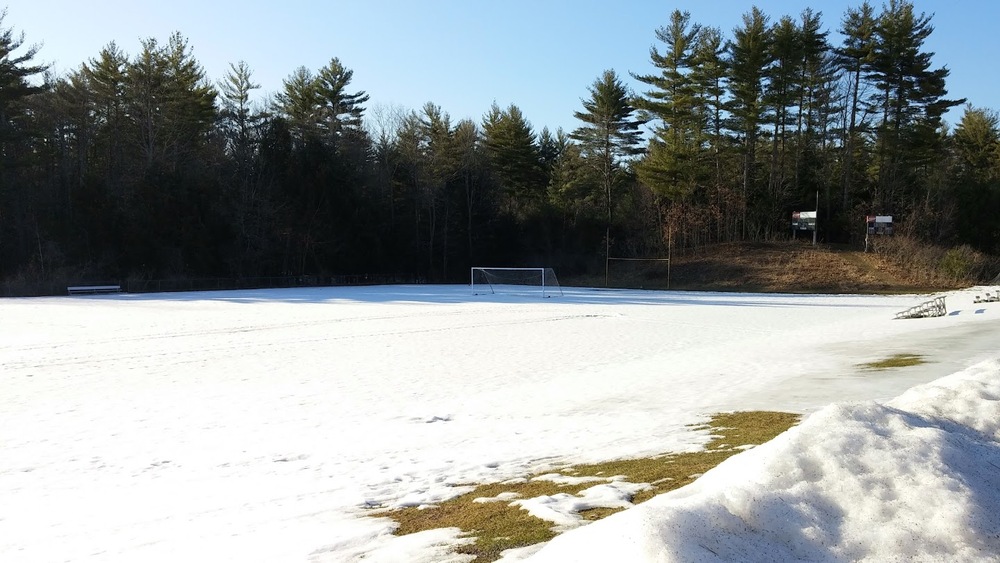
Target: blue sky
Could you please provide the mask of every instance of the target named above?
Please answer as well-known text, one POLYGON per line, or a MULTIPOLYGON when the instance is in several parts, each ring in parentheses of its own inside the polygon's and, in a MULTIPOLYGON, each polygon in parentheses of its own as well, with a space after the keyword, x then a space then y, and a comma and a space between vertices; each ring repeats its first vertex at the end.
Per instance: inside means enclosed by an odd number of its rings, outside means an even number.
MULTIPOLYGON (((427 0, 283 1, 180 0, 143 2, 116 0, 8 0, 4 26, 25 33, 26 44, 41 43, 39 58, 60 73, 76 68, 113 40, 130 56, 139 51, 139 39, 153 37, 164 42, 174 30, 183 33, 212 81, 221 80, 231 62, 246 61, 260 86, 260 98, 277 91, 296 67, 303 66, 315 71, 335 57, 354 72, 353 89, 366 91, 371 97, 368 106, 397 106, 409 110, 433 101, 456 120, 469 117, 479 122, 494 101, 502 107, 515 103, 535 128, 572 129, 580 125, 573 117, 594 80, 609 67, 625 78, 629 72, 650 73, 649 48, 657 43, 654 29, 667 24, 672 9, 689 10, 694 22, 721 28, 728 38, 754 2, 733 0, 622 1, 568 0, 427 0)), ((933 15, 934 32, 925 47, 935 53, 934 65, 950 68, 949 96, 967 98, 974 106, 1000 110, 1000 85, 995 50, 1000 3, 990 0, 970 0, 948 3, 917 0, 916 9, 933 15)), ((797 16, 806 6, 821 12, 832 42, 840 42, 835 32, 846 9, 861 1, 817 0, 772 0, 756 2, 773 21, 785 15, 797 16)), ((960 118, 961 109, 947 116, 953 124, 960 118)))

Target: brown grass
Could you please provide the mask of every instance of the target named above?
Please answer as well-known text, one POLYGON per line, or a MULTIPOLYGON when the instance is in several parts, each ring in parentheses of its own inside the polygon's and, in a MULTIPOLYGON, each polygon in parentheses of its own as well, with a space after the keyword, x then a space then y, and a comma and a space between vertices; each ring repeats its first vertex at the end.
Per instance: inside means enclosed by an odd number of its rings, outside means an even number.
MULTIPOLYGON (((534 517, 509 501, 474 502, 478 499, 494 499, 503 493, 514 494, 523 499, 563 493, 577 495, 585 489, 619 476, 632 483, 647 483, 648 488, 636 494, 631 500, 635 505, 654 496, 689 484, 702 474, 742 450, 742 446, 762 444, 799 422, 799 415, 778 412, 754 411, 715 414, 707 424, 695 428, 711 431, 712 438, 703 451, 568 466, 560 469, 560 474, 575 477, 594 477, 594 482, 570 485, 559 484, 536 475, 520 480, 479 485, 473 491, 432 507, 402 509, 378 513, 396 520, 400 524, 395 533, 401 535, 439 528, 456 527, 475 539, 474 543, 458 548, 458 552, 475 555, 477 561, 496 561, 504 550, 547 541, 556 535, 551 523, 534 517)), ((585 520, 597 520, 618 512, 621 508, 594 508, 580 513, 585 520)))
POLYGON ((896 354, 887 358, 881 360, 860 364, 860 367, 869 370, 885 370, 893 368, 908 367, 925 363, 924 356, 913 354, 896 354))
MULTIPOLYGON (((681 290, 804 293, 928 293, 969 286, 967 280, 936 274, 931 263, 917 265, 901 262, 887 252, 864 252, 854 248, 836 245, 812 245, 803 241, 719 244, 676 252, 671 258, 668 289, 681 290)), ((612 263, 609 284, 613 287, 639 287, 647 289, 666 289, 668 278, 665 263, 612 263)), ((602 261, 600 274, 562 280, 569 285, 587 285, 601 287, 605 284, 602 261)))

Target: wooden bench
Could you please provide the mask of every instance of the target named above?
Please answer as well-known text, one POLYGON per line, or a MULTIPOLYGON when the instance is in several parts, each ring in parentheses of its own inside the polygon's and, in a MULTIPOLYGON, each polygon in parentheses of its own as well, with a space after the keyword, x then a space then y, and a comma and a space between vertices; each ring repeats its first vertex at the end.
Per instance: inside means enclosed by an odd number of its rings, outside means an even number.
POLYGON ((121 292, 121 285, 88 285, 86 286, 70 286, 66 288, 69 295, 90 294, 94 294, 117 293, 121 292))

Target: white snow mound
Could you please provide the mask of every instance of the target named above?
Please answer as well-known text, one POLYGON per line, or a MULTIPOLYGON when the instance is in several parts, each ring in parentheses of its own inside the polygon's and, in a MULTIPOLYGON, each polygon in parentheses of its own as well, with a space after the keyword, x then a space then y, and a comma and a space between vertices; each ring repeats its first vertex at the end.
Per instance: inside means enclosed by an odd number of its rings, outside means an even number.
POLYGON ((1000 561, 1000 360, 990 360, 936 381, 913 388, 891 401, 834 404, 814 413, 800 424, 769 443, 728 459, 689 487, 659 496, 643 504, 590 525, 562 534, 528 560, 533 562, 608 561, 681 562, 762 561, 1000 561))

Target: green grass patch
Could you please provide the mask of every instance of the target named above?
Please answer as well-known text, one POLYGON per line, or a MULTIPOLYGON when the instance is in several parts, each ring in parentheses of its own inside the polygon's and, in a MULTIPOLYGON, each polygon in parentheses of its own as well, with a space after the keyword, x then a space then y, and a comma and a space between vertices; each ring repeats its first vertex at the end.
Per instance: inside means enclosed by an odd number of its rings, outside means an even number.
MULTIPOLYGON (((458 553, 476 555, 476 562, 496 561, 504 550, 548 541, 555 536, 552 523, 532 516, 518 506, 510 504, 513 498, 525 499, 562 493, 576 495, 586 489, 621 475, 630 483, 647 483, 649 487, 633 496, 632 503, 636 504, 693 482, 697 477, 748 446, 762 444, 796 424, 800 418, 797 414, 766 411, 715 414, 707 424, 694 428, 709 430, 713 436, 704 451, 568 466, 560 469, 559 474, 572 477, 594 477, 594 481, 570 485, 557 483, 534 475, 522 480, 480 485, 470 492, 432 507, 400 509, 378 513, 398 522, 397 536, 438 528, 456 527, 475 539, 474 543, 457 548, 458 553), (494 499, 503 494, 505 500, 474 502, 479 498, 494 499)), ((598 507, 580 513, 585 520, 599 520, 622 509, 598 507)))
POLYGON ((860 364, 860 367, 869 370, 883 370, 918 365, 926 363, 922 355, 910 354, 897 354, 881 360, 860 364))

